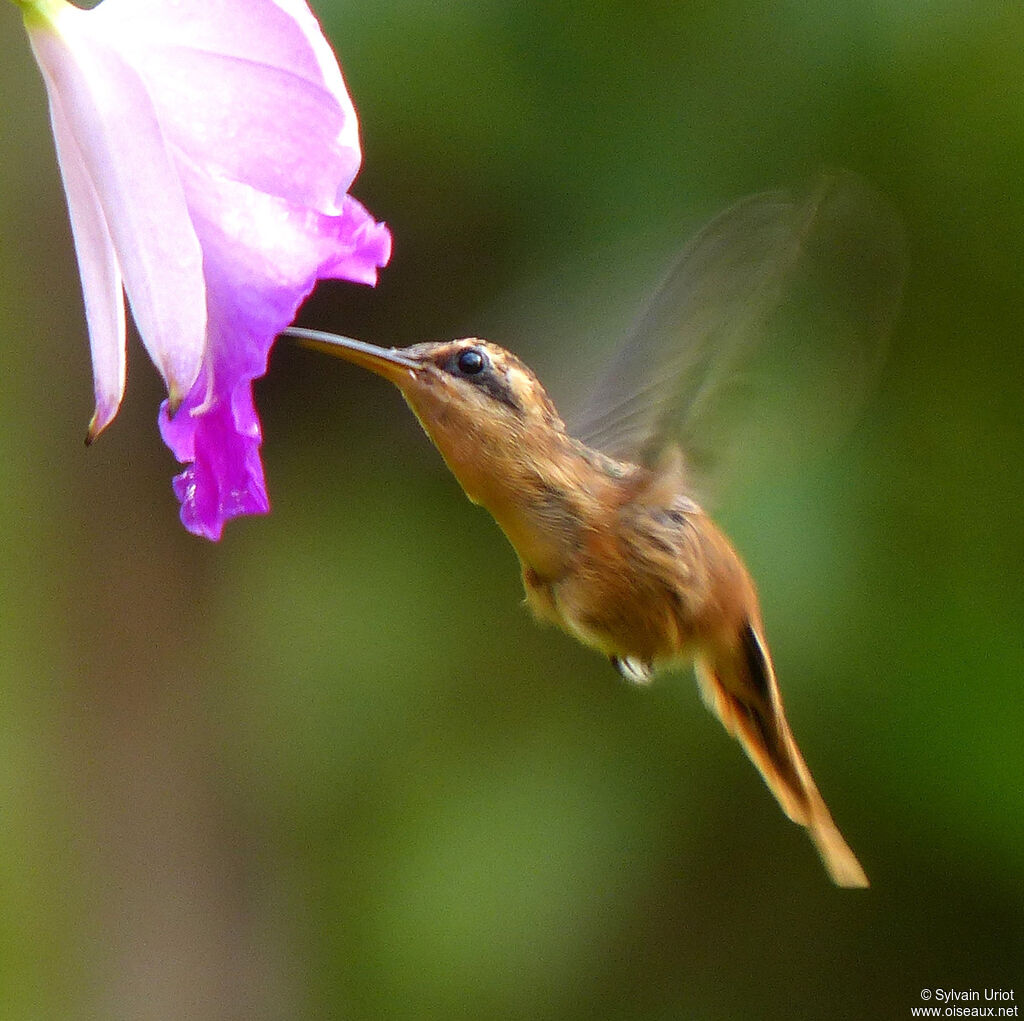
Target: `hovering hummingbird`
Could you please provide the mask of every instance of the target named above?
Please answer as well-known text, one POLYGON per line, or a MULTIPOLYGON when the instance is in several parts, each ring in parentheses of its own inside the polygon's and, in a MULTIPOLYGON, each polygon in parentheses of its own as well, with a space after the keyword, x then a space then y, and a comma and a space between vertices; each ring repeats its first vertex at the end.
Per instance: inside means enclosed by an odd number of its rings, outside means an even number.
POLYGON ((489 510, 519 556, 527 603, 534 614, 603 654, 630 682, 645 683, 660 669, 693 663, 704 701, 742 746, 791 820, 806 827, 833 882, 844 887, 866 887, 866 874, 835 824, 794 739, 785 715, 754 583, 730 542, 697 500, 695 476, 681 446, 707 399, 711 376, 728 376, 722 361, 739 360, 792 285, 797 268, 823 247, 835 254, 845 296, 835 314, 841 330, 876 339, 884 336, 894 315, 902 281, 901 237, 864 214, 863 193, 842 178, 827 181, 803 202, 775 192, 747 197, 712 221, 687 245, 587 406, 579 430, 569 430, 535 374, 515 356, 492 342, 473 338, 387 349, 329 333, 295 328, 284 331, 309 346, 365 368, 396 385, 471 501, 489 510))

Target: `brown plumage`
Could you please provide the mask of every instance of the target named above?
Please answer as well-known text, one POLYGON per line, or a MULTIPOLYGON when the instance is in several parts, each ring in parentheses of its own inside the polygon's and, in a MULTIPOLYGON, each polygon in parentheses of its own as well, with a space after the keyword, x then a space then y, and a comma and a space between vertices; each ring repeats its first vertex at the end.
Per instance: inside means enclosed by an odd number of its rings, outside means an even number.
MULTIPOLYGON (((804 388, 808 406, 828 408, 802 432, 820 434, 844 417, 843 398, 853 394, 874 365, 898 306, 905 260, 902 232, 891 209, 852 177, 827 177, 802 201, 773 192, 744 199, 711 222, 684 249, 585 407, 581 425, 570 434, 534 373, 506 350, 477 338, 388 350, 316 331, 289 330, 310 346, 374 371, 398 387, 469 497, 489 510, 518 554, 531 611, 607 656, 627 679, 643 683, 657 670, 693 662, 705 702, 744 748, 789 817, 808 830, 833 881, 849 888, 869 885, 864 871, 837 829, 799 751, 784 713, 753 582, 726 537, 700 506, 680 449, 696 463, 703 444, 716 442, 715 399, 732 382, 749 383, 763 354, 768 393, 784 395, 785 424, 793 429, 800 404, 789 391, 805 368, 814 369, 804 388), (783 379, 771 376, 773 357, 788 354, 783 379)), ((740 411, 749 416, 751 404, 742 385, 740 411)))
POLYGON ((609 657, 627 679, 645 683, 657 669, 694 662, 705 701, 744 748, 791 819, 807 828, 832 878, 840 886, 867 886, 866 876, 832 820, 797 747, 787 723, 764 637, 757 597, 749 575, 724 535, 688 494, 681 458, 671 453, 654 469, 609 457, 571 438, 535 375, 510 353, 478 338, 389 350, 310 331, 292 330, 310 346, 354 362, 392 381, 400 390, 469 497, 491 513, 519 555, 528 605, 538 618, 550 622, 609 657))

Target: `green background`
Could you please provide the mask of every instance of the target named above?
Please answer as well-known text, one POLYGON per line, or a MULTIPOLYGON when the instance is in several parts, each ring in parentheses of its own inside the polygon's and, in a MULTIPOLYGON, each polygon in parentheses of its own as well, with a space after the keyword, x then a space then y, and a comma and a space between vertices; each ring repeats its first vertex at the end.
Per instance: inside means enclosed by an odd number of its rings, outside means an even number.
POLYGON ((906 1018, 923 988, 1024 989, 1024 787, 1021 264, 1024 253, 1024 6, 990 2, 538 2, 345 4, 317 3, 362 117, 365 164, 353 191, 394 230, 395 255, 377 290, 322 285, 302 321, 386 344, 482 334, 522 354, 560 396, 596 367, 675 248, 706 217, 747 192, 805 182, 823 166, 842 166, 866 177, 900 209, 909 239, 910 273, 887 364, 853 431, 832 455, 758 482, 720 514, 755 575, 793 727, 829 804, 875 884, 867 893, 832 889, 803 833, 784 819, 749 763, 704 710, 688 675, 631 690, 598 658, 525 614, 514 557, 488 516, 466 501, 395 392, 343 364, 282 346, 258 389, 273 514, 232 524, 217 546, 184 533, 169 486, 174 466, 154 427, 160 391, 155 372, 133 340, 127 400, 118 420, 91 450, 82 446, 92 393, 81 297, 40 82, 13 6, 0 6, 0 332, 0 1018, 45 1018, 906 1018))

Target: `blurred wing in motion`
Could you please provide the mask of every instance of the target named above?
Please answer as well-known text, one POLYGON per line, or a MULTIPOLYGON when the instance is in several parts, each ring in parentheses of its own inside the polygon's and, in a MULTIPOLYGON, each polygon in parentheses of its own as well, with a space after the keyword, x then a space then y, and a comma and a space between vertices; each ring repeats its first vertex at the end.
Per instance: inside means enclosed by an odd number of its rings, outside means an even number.
POLYGON ((885 341, 899 305, 905 266, 903 233, 894 210, 852 175, 829 175, 802 199, 774 191, 745 198, 712 220, 686 245, 579 415, 571 423, 571 431, 588 444, 621 459, 652 464, 668 445, 680 445, 700 498, 719 485, 785 459, 797 462, 813 448, 826 446, 844 433, 883 357, 885 341))

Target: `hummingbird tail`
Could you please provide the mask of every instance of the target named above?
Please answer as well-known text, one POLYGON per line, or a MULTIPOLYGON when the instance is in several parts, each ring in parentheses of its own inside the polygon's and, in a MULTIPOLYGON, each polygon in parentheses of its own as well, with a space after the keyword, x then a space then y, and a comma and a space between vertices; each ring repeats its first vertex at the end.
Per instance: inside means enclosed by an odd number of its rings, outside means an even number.
POLYGON ((704 700, 730 733, 739 741, 789 818, 807 829, 832 880, 840 887, 867 887, 869 882, 856 857, 837 828, 793 737, 786 719, 767 646, 755 626, 749 623, 744 629, 741 642, 742 656, 730 655, 724 662, 709 653, 696 657, 696 671, 704 700))

